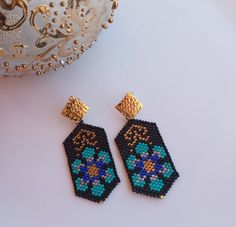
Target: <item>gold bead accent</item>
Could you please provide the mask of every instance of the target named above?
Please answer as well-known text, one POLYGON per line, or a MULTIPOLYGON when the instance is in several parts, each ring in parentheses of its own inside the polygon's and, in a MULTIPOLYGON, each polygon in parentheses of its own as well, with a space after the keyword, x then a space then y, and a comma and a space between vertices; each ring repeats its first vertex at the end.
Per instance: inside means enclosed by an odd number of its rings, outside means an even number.
POLYGON ((4 62, 4 66, 7 67, 9 66, 9 62, 4 62))
POLYGON ((113 23, 113 18, 109 18, 108 21, 109 23, 113 23))
POLYGON ((68 101, 66 105, 62 111, 62 115, 69 118, 77 123, 81 122, 83 118, 88 111, 89 110, 89 106, 88 106, 83 102, 77 98, 71 96, 68 101))
POLYGON ((138 114, 143 107, 143 104, 130 92, 128 92, 126 96, 123 98, 119 104, 117 104, 115 108, 124 116, 127 120, 132 119, 138 114))
POLYGON ((61 29, 64 29, 65 28, 65 24, 63 23, 61 23, 60 26, 61 29))
POLYGON ((20 70, 20 66, 15 66, 15 68, 18 72, 20 70))
POLYGON ((119 4, 118 5, 118 0, 113 0, 112 10, 116 10, 117 9, 119 4))
POLYGON ((52 2, 48 5, 52 8, 55 7, 55 3, 53 2, 52 2))
POLYGON ((76 46, 77 44, 78 46, 79 42, 78 40, 74 40, 73 42, 76 46))
POLYGON ((107 24, 103 24, 102 26, 104 29, 108 29, 108 25, 107 24))
POLYGON ((63 1, 59 4, 63 7, 66 6, 66 2, 64 1, 63 1))

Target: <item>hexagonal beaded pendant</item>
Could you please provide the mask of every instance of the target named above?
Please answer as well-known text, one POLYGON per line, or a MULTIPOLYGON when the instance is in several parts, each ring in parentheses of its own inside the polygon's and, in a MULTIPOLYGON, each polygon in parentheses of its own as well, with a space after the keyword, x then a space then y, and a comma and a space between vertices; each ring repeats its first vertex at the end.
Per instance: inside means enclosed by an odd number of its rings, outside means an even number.
POLYGON ((63 115, 68 117, 79 123, 72 133, 67 138, 64 142, 64 145, 66 152, 76 195, 96 202, 100 202, 105 200, 120 181, 116 171, 113 158, 109 146, 106 134, 105 129, 82 123, 82 118, 88 109, 86 105, 72 96, 63 111, 63 115))
POLYGON ((128 119, 127 123, 118 135, 115 140, 119 149, 132 186, 132 190, 135 192, 159 198, 163 198, 171 187, 174 182, 179 176, 172 161, 169 153, 160 134, 156 124, 154 123, 132 119, 144 106, 136 99, 132 93, 128 93, 122 101, 115 107, 128 119))

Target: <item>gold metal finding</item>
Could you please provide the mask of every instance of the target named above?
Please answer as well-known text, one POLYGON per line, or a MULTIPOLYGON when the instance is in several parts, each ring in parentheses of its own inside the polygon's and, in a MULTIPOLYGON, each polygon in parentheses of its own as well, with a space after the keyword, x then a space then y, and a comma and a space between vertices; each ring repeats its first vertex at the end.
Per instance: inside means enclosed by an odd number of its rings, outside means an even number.
POLYGON ((115 108, 124 116, 127 120, 132 119, 138 114, 143 107, 143 104, 130 92, 127 93, 127 94, 115 108))
POLYGON ((69 118, 77 123, 81 122, 84 116, 85 116, 89 109, 89 106, 87 105, 83 102, 77 98, 73 96, 71 96, 68 101, 66 105, 62 111, 62 115, 69 118))
POLYGON ((116 10, 117 9, 119 4, 118 1, 119 0, 115 0, 113 1, 112 10, 116 10))

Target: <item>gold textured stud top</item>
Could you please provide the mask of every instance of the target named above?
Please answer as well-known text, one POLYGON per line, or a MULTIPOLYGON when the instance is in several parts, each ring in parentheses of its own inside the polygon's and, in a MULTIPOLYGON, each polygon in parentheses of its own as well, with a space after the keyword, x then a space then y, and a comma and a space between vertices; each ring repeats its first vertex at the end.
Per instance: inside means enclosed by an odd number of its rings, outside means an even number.
POLYGON ((71 96, 68 101, 66 105, 62 111, 62 115, 69 118, 70 119, 76 122, 76 123, 80 123, 88 111, 89 110, 89 106, 87 105, 79 99, 73 96, 71 96))
POLYGON ((140 111, 143 107, 143 104, 132 94, 134 93, 128 92, 124 98, 123 98, 119 104, 117 104, 115 108, 128 120, 135 118, 135 117, 140 111))

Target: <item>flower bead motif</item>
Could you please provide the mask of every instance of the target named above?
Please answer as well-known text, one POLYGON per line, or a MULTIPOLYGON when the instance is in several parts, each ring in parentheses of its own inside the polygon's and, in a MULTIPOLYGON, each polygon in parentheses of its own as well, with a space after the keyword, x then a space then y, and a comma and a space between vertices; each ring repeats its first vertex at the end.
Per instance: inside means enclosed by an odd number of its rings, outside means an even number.
POLYGON ((120 151, 123 160, 131 183, 132 189, 135 192, 159 198, 163 198, 179 175, 175 168, 170 156, 165 145, 157 127, 155 123, 145 122, 146 121, 136 120, 133 119, 128 121, 116 138, 116 142, 120 151))
POLYGON ((82 153, 82 156, 86 161, 84 165, 80 160, 76 159, 71 165, 73 174, 80 174, 80 176, 76 181, 76 189, 79 191, 83 191, 88 189, 88 184, 91 184, 92 186, 91 190, 91 194, 95 196, 102 196, 105 190, 105 188, 102 182, 103 178, 106 183, 110 184, 115 178, 116 177, 114 172, 112 168, 110 168, 104 169, 105 165, 110 163, 111 159, 109 153, 108 153, 104 151, 100 151, 98 154, 98 158, 96 160, 95 156, 95 152, 94 148, 86 147, 82 153))
POLYGON ((114 163, 107 140, 105 132, 102 128, 100 128, 80 123, 64 142, 64 144, 66 151, 73 181, 76 195, 96 202, 104 201, 108 196, 114 188, 120 181, 116 171, 114 163), (90 143, 90 137, 95 138, 94 135, 96 135, 96 142, 90 143), (86 134, 80 131, 87 132, 86 134), (90 145, 93 144, 94 146, 90 145))
POLYGON ((138 173, 134 173, 132 176, 132 181, 135 186, 143 188, 146 184, 145 178, 149 178, 150 183, 148 183, 150 191, 151 190, 160 192, 164 185, 163 180, 159 179, 157 179, 158 175, 158 174, 162 174, 165 178, 170 178, 171 176, 174 172, 172 167, 170 163, 166 162, 162 162, 163 158, 166 156, 166 152, 164 148, 160 146, 154 146, 154 147, 151 152, 148 144, 139 142, 141 143, 138 143, 135 149, 136 154, 140 154, 140 158, 139 158, 134 155, 130 155, 126 161, 126 163, 129 169, 138 171, 138 173))

